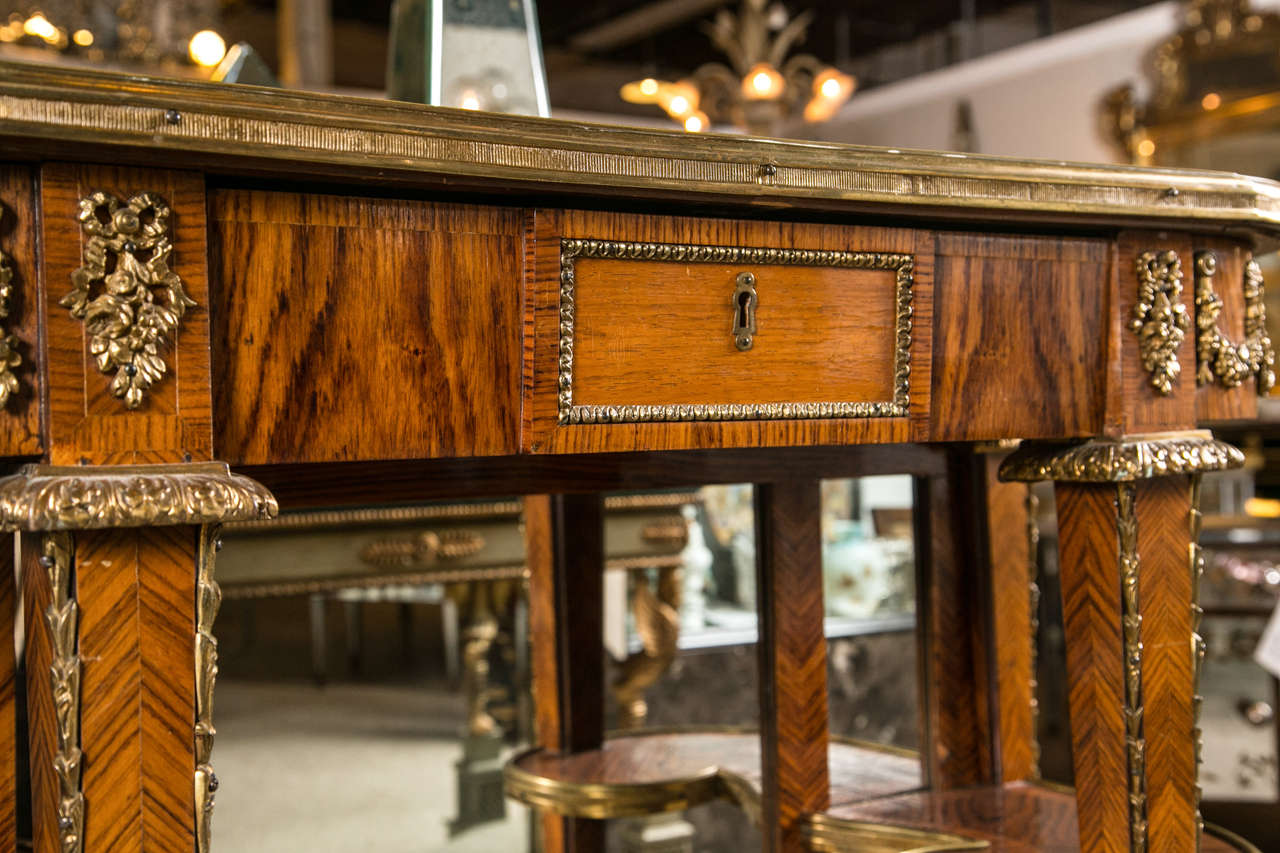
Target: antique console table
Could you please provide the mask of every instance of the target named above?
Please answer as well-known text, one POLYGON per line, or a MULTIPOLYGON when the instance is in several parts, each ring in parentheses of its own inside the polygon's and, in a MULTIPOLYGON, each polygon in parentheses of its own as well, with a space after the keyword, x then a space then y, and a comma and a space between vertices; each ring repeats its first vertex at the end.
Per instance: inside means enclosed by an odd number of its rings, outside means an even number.
MULTIPOLYGON (((1199 425, 1250 416, 1274 376, 1252 252, 1280 236, 1280 185, 1235 175, 1058 164, 606 128, 275 91, 0 65, 0 404, 0 453, 12 471, 0 484, 0 525, 20 535, 35 851, 208 851, 212 809, 217 525, 294 509, 524 494, 539 746, 508 767, 508 793, 542 807, 548 850, 600 850, 602 817, 676 809, 714 796, 734 800, 761 822, 768 850, 1249 850, 1247 842, 1202 830, 1196 813, 1199 477, 1241 461, 1199 425), (601 491, 748 481, 757 483, 761 730, 603 738, 601 491), (828 738, 818 516, 819 478, 895 472, 916 475, 924 750, 913 758, 828 738), (1077 788, 1065 790, 1037 782, 1031 575, 1021 480, 1056 482, 1077 788), (1024 439, 998 477, 975 443, 1024 439)), ((14 659, 0 642, 0 849, 14 846, 14 659)), ((0 630, 9 631, 18 592, 0 571, 0 630)))

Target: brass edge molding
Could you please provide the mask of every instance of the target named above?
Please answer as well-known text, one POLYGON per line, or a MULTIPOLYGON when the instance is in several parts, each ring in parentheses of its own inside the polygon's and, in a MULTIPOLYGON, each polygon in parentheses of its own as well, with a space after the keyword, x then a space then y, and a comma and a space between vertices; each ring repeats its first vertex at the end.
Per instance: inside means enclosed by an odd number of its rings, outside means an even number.
POLYGON ((560 245, 560 279, 558 372, 558 422, 563 425, 626 423, 896 417, 908 415, 914 255, 895 253, 763 248, 617 241, 563 238, 560 245), (585 258, 700 263, 794 265, 894 271, 895 275, 894 375, 892 400, 872 402, 834 402, 660 405, 583 405, 574 403, 574 374, 576 258, 585 258))
POLYGON ((1148 835, 1145 742, 1143 715, 1142 662, 1141 616, 1139 589, 1139 558, 1137 547, 1136 486, 1131 481, 1117 484, 1116 508, 1117 512, 1118 561, 1121 591, 1123 646, 1125 741, 1128 766, 1130 849, 1133 853, 1145 853, 1148 835))
POLYGON ((345 589, 427 584, 464 584, 528 579, 529 572, 526 566, 514 566, 409 572, 386 575, 356 575, 318 579, 228 584, 223 591, 223 598, 230 600, 307 595, 334 592, 345 589))
POLYGON ((856 850, 860 853, 950 853, 954 851, 974 851, 990 849, 990 842, 952 834, 934 832, 896 825, 844 819, 824 814, 812 814, 805 819, 802 831, 812 849, 821 853, 839 853, 856 850))
POLYGON ((1030 731, 1031 765, 1031 779, 1038 780, 1041 775, 1041 746, 1038 738, 1040 711, 1038 697, 1038 654, 1039 610, 1041 591, 1039 584, 1039 554, 1038 549, 1040 536, 1038 522, 1039 499, 1034 492, 1033 484, 1027 483, 1025 499, 1029 620, 1029 677, 1028 688, 1030 695, 1031 727, 1030 731))
POLYGON ((1000 479, 1016 481, 1099 482, 1126 482, 1166 475, 1199 473, 1237 468, 1244 464, 1244 456, 1238 449, 1215 439, 1207 430, 1121 437, 1114 440, 1100 439, 1078 444, 1025 442, 1000 465, 1000 479))
POLYGON ((1203 699, 1200 693, 1201 680, 1206 650, 1206 644, 1201 631, 1203 612, 1200 602, 1201 586, 1205 563, 1200 541, 1203 518, 1201 508, 1202 475, 1195 474, 1190 477, 1190 533, 1189 562, 1191 581, 1191 644, 1193 681, 1192 686, 1193 735, 1194 751, 1194 798, 1196 833, 1196 852, 1200 852, 1205 824, 1200 809, 1202 791, 1199 781, 1199 769, 1202 762, 1203 739, 1200 722, 1203 699))
POLYGON ((255 532, 279 532, 309 530, 329 527, 367 525, 388 525, 429 521, 475 520, 485 518, 518 517, 522 511, 522 503, 517 500, 453 504, 291 512, 283 512, 278 517, 225 522, 223 530, 228 533, 255 532))
POLYGON ((56 728, 56 750, 52 763, 58 780, 57 824, 60 850, 64 853, 82 852, 85 803, 81 785, 82 758, 80 734, 81 692, 81 661, 78 650, 78 628, 79 616, 74 584, 74 538, 69 532, 47 533, 42 540, 42 554, 38 561, 47 573, 51 596, 45 615, 50 638, 52 657, 50 672, 56 728))
POLYGON ((212 719, 213 695, 217 672, 217 641, 213 634, 213 624, 222 601, 222 595, 214 576, 215 554, 221 547, 219 527, 215 523, 200 526, 198 546, 198 561, 196 595, 195 676, 196 716, 194 731, 195 768, 193 781, 197 853, 209 853, 211 846, 211 824, 218 781, 210 763, 216 730, 212 719))
MULTIPOLYGON (((11 305, 13 270, 8 256, 0 249, 0 408, 4 407, 10 398, 18 393, 19 385, 15 371, 23 362, 18 350, 18 339, 6 330, 5 323, 12 309, 11 305)), ((4 207, 0 207, 1 215, 4 207)))
POLYGON ((1150 385, 1161 395, 1168 395, 1181 370, 1177 354, 1190 324, 1186 308, 1181 299, 1183 274, 1177 252, 1167 250, 1162 252, 1147 251, 1138 256, 1135 263, 1138 282, 1137 296, 1128 327, 1139 337, 1139 349, 1143 367, 1151 374, 1150 385))
POLYGON ((81 321, 89 338, 89 350, 102 374, 114 373, 109 389, 130 411, 140 407, 145 392, 168 372, 160 350, 172 344, 187 309, 197 304, 187 296, 182 280, 168 265, 172 248, 170 221, 172 212, 167 202, 154 192, 141 192, 123 202, 111 193, 97 191, 80 200, 78 217, 83 235, 81 266, 71 273, 72 289, 59 301, 74 318, 81 321), (166 298, 158 302, 154 289, 160 290, 166 298))
POLYGON ((0 478, 0 531, 41 531, 195 524, 272 517, 279 511, 276 500, 263 486, 244 476, 232 473, 224 463, 207 463, 128 466, 25 466, 12 476, 0 478))
MULTIPOLYGON (((384 574, 360 574, 323 578, 306 578, 298 580, 228 584, 223 591, 225 599, 243 599, 265 597, 280 597, 334 592, 355 587, 363 588, 393 586, 411 584, 446 584, 526 580, 529 576, 528 568, 522 565, 451 569, 435 569, 384 574)), ((679 568, 683 566, 683 556, 678 554, 607 558, 605 565, 606 571, 633 571, 657 569, 679 568)))
POLYGON ((1243 342, 1237 345, 1228 340, 1217 323, 1224 303, 1213 286, 1218 264, 1216 254, 1210 250, 1195 253, 1195 294, 1196 318, 1197 385, 1202 386, 1216 382, 1224 388, 1235 388, 1251 377, 1255 378, 1259 394, 1267 394, 1275 384, 1275 353, 1266 326, 1266 309, 1263 277, 1259 265, 1251 258, 1245 265, 1243 286, 1245 310, 1243 342))
MULTIPOLYGON (((482 502, 310 511, 283 512, 275 518, 226 522, 223 530, 228 533, 308 530, 325 527, 367 525, 387 525, 428 521, 472 520, 485 518, 518 517, 524 509, 520 500, 482 502)), ((609 512, 628 512, 680 507, 701 502, 699 493, 688 491, 610 495, 604 498, 604 509, 609 512)))
POLYGON ((1149 224, 1152 219, 1241 225, 1270 233, 1280 230, 1280 187, 1267 180, 1203 171, 1145 170, 1113 165, 1086 165, 855 146, 636 130, 512 116, 477 116, 462 111, 355 98, 250 87, 223 87, 201 82, 151 79, 85 70, 7 63, 0 66, 0 136, 101 147, 104 138, 119 146, 273 161, 283 170, 301 171, 333 166, 379 172, 384 178, 418 181, 430 174, 538 187, 581 187, 583 182, 631 195, 696 194, 775 200, 828 199, 844 205, 886 203, 919 210, 969 208, 1041 214, 1065 222, 1098 217, 1149 224), (774 166, 768 184, 759 179, 764 164, 774 166))
POLYGON ((1261 853, 1260 849, 1242 837, 1231 831, 1211 823, 1204 823, 1204 832, 1235 847, 1242 853, 1261 853))
POLYGON ((724 790, 718 767, 711 766, 693 774, 673 779, 647 783, 624 784, 616 783, 573 783, 553 779, 529 772, 520 767, 520 761, 542 750, 535 748, 517 754, 503 767, 504 786, 507 796, 527 805, 551 811, 562 816, 601 819, 643 816, 686 809, 724 797, 724 790))

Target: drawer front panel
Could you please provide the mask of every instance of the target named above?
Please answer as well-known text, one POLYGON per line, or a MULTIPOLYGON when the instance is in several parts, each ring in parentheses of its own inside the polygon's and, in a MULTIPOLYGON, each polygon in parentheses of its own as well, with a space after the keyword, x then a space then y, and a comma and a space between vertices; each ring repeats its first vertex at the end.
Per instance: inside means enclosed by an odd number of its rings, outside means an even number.
POLYGON ((578 452, 906 441, 912 437, 911 424, 927 411, 933 239, 920 230, 539 210, 531 223, 531 276, 526 301, 526 347, 533 344, 525 375, 526 396, 523 447, 532 451, 578 452))
POLYGON ((564 239, 561 244, 560 423, 577 423, 898 416, 907 415, 913 256, 909 254, 762 248, 564 239))

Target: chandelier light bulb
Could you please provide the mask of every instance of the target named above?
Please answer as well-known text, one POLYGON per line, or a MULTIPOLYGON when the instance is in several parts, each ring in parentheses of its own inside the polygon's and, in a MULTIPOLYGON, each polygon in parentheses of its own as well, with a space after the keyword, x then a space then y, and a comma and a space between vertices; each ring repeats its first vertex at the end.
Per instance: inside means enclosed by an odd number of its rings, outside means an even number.
POLYGON ((42 14, 38 12, 27 19, 22 27, 26 34, 40 38, 49 43, 54 43, 58 41, 58 29, 42 14))
POLYGON ((780 96, 785 84, 781 74, 767 62, 762 62, 755 65, 743 79, 743 93, 746 98, 753 100, 770 100, 780 96))
POLYGON ((685 130, 692 133, 701 132, 707 129, 709 122, 708 117, 703 112, 695 112, 685 118, 683 125, 685 130))
POLYGON ((478 95, 475 91, 469 89, 464 91, 459 95, 458 104, 460 108, 467 110, 476 111, 480 110, 482 106, 481 101, 478 95))
POLYGON ((659 90, 659 84, 657 80, 653 78, 646 78, 639 83, 639 90, 643 95, 651 97, 656 95, 659 90))
POLYGON ((77 46, 84 47, 90 47, 94 42, 94 35, 89 29, 78 29, 73 34, 72 39, 77 46))
POLYGON ((227 48, 224 39, 217 33, 211 30, 202 30, 191 37, 188 47, 190 57, 194 63, 203 67, 212 67, 217 65, 226 55, 227 48))

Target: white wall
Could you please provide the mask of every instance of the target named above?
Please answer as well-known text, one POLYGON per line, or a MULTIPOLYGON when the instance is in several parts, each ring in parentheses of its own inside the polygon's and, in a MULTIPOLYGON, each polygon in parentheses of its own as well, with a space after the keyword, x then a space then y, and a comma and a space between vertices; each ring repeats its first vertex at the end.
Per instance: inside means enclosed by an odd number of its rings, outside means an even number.
MULTIPOLYGON (((824 140, 903 148, 947 149, 953 147, 957 102, 967 97, 971 105, 976 150, 980 153, 1077 161, 1115 161, 1119 156, 1102 134, 1096 107, 1105 92, 1127 81, 1134 81, 1145 98, 1145 62, 1150 49, 1181 27, 1181 3, 1164 2, 944 69, 854 95, 845 108, 816 134, 824 140)), ((1280 8, 1280 0, 1254 0, 1254 8, 1280 8)))

